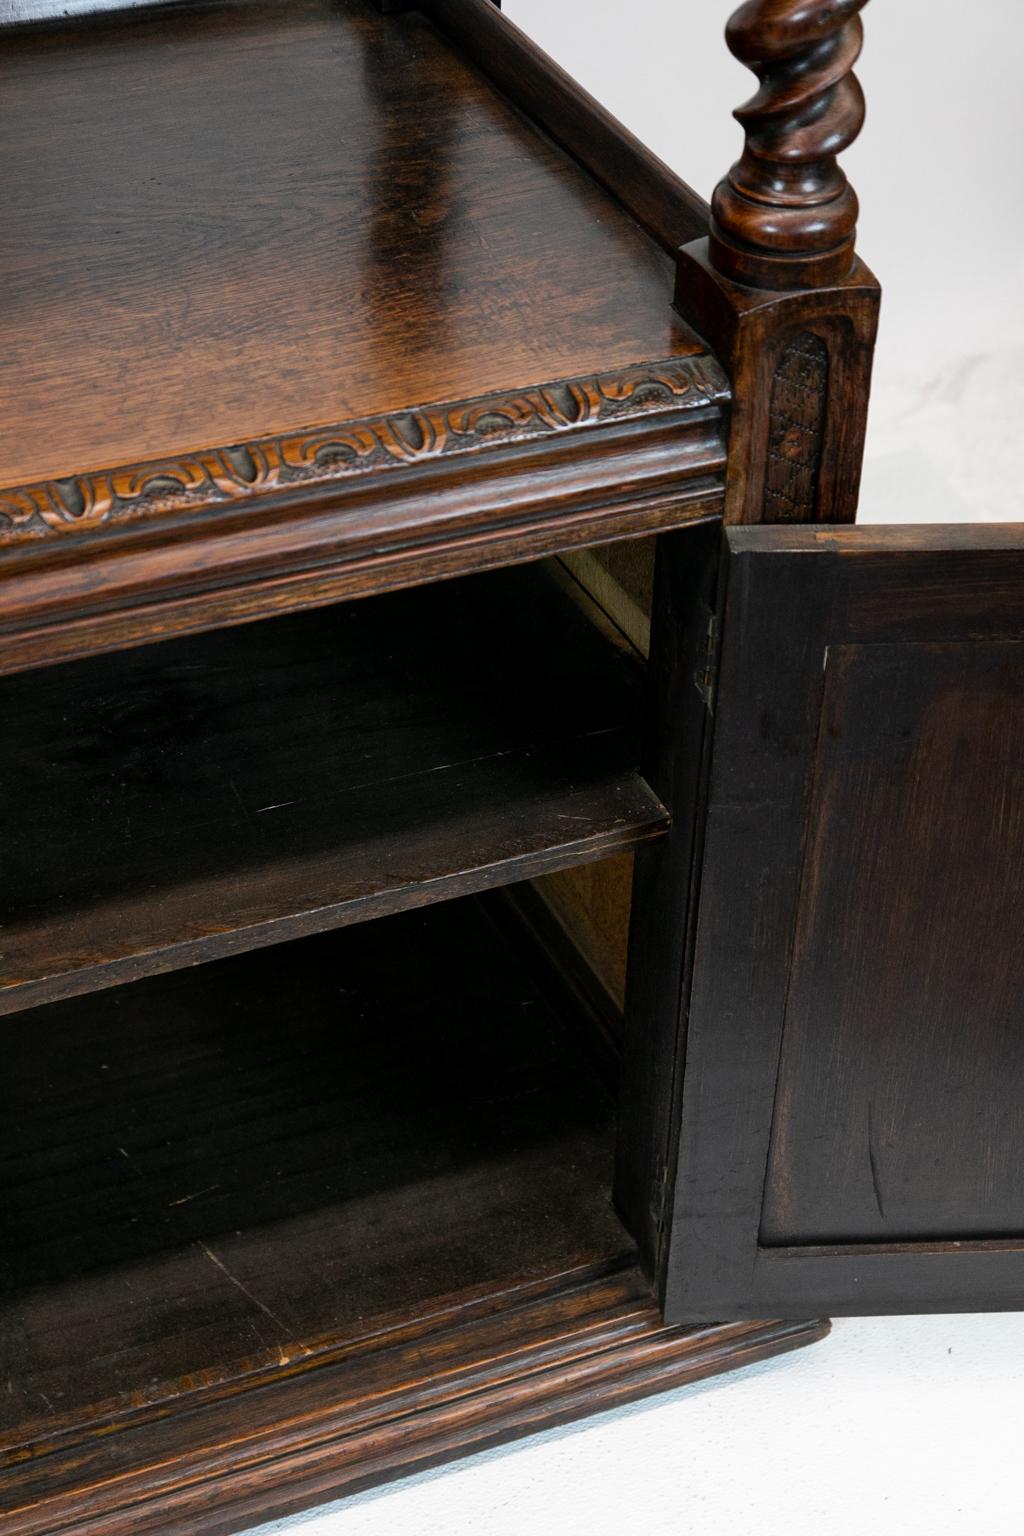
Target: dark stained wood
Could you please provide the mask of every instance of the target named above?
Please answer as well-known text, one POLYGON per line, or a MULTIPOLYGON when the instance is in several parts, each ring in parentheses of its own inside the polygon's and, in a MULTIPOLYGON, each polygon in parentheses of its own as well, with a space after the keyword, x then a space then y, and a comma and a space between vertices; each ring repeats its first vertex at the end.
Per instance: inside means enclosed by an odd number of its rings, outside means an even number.
POLYGON ((631 915, 624 1041, 614 1190, 616 1205, 637 1242, 647 1273, 663 1287, 678 1118, 678 1087, 682 1069, 683 1001, 688 992, 697 912, 696 876, 703 836, 703 778, 711 737, 721 531, 716 526, 664 536, 659 543, 655 573, 647 730, 642 760, 644 776, 673 809, 673 823, 658 849, 640 850, 636 858, 631 915))
POLYGON ((828 1334, 828 1322, 739 1323, 688 1329, 665 1327, 638 1268, 621 1263, 583 1267, 532 1286, 502 1287, 390 1326, 330 1358, 298 1362, 269 1381, 253 1378, 225 1401, 196 1406, 185 1426, 172 1418, 121 1432, 90 1453, 72 1447, 18 1468, 5 1487, 9 1536, 120 1536, 124 1533, 186 1531, 197 1536, 219 1536, 481 1450, 813 1343, 828 1334))
POLYGON ((982 529, 731 529, 728 590, 700 895, 700 916, 679 1115, 681 1124, 665 1287, 666 1313, 672 1321, 813 1308, 854 1313, 1019 1306, 1024 1270, 1020 1111, 1022 858, 1024 851, 1021 700, 1024 695, 1024 529, 982 529))
MULTIPOLYGON (((507 101, 424 15, 378 15, 362 0, 175 6, 8 31, 0 65, 8 134, 1 261, 9 301, 0 330, 0 669, 6 671, 660 529, 720 511, 727 388, 721 369, 670 304, 671 262, 623 205, 507 101), (124 99, 130 81, 136 108, 131 135, 105 104, 124 99)), ((484 17, 502 29, 504 70, 518 50, 544 76, 541 63, 488 2, 484 17)), ((551 77, 578 126, 587 111, 551 77)))
POLYGON ((725 378, 710 358, 685 359, 587 379, 563 381, 516 395, 498 396, 220 452, 7 492, 8 528, 0 537, 0 673, 114 648, 507 564, 718 515, 722 504, 725 378))
POLYGON ((664 1327, 607 1201, 613 1105, 572 1045, 558 1014, 479 902, 469 900, 371 925, 39 1010, 11 1023, 9 1070, 0 1084, 5 1222, 1 1511, 5 1533, 223 1532, 440 1459, 821 1337, 821 1324, 758 1324, 684 1332, 664 1327))
POLYGON ((621 1023, 628 959, 628 916, 633 880, 634 849, 597 862, 535 877, 531 883, 552 919, 565 934, 567 950, 572 950, 591 972, 608 1005, 621 1023))
POLYGON ((831 524, 854 521, 858 502, 880 294, 877 281, 858 258, 849 277, 806 291, 773 293, 736 284, 713 268, 707 240, 684 247, 679 256, 677 304, 699 324, 725 365, 733 390, 725 512, 727 522, 817 521, 831 524))
POLYGON ((633 660, 594 629, 544 568, 528 567, 180 641, 5 680, 0 700, 7 723, 1 817, 8 830, 0 857, 0 1013, 592 860, 663 831, 668 813, 637 772, 643 679, 633 660))
POLYGON ((552 381, 542 386, 349 421, 311 431, 255 439, 223 448, 106 469, 93 473, 8 488, 0 493, 0 553, 4 558, 53 553, 62 546, 88 556, 94 534, 133 530, 137 538, 184 514, 244 512, 249 520, 286 496, 300 497, 304 510, 323 509, 324 502, 377 498, 389 512, 408 489, 406 475, 396 479, 395 472, 428 469, 458 480, 486 450, 485 471, 493 476, 502 450, 532 449, 534 456, 556 459, 555 443, 568 434, 576 450, 586 444, 592 457, 607 445, 595 429, 627 425, 645 436, 681 413, 713 416, 712 406, 727 399, 723 375, 711 358, 696 357, 644 363, 608 374, 552 381))
POLYGON ((815 520, 823 455, 829 374, 829 353, 822 339, 812 332, 805 332, 790 340, 778 360, 771 381, 769 404, 769 435, 764 493, 765 522, 810 522, 815 520))
POLYGON ((422 7, 494 84, 605 187, 658 243, 672 254, 681 245, 708 233, 709 205, 507 18, 493 15, 493 0, 423 0, 422 7))
POLYGON ((364 0, 255 0, 250 4, 175 5, 6 30, 0 75, 6 108, 5 217, 0 256, 9 301, 0 329, 0 670, 7 671, 658 530, 720 512, 728 388, 721 369, 670 303, 671 261, 615 193, 634 188, 642 205, 685 208, 687 196, 486 1, 444 24, 495 68, 494 84, 422 13, 380 15, 364 0), (578 163, 500 94, 520 79, 528 111, 545 96, 578 163), (130 94, 135 105, 132 134, 106 104, 130 94))
POLYGON ((731 52, 756 73, 761 88, 735 115, 745 131, 744 155, 717 188, 712 202, 711 257, 715 269, 738 283, 774 291, 830 285, 851 275, 859 203, 836 159, 857 138, 864 121, 864 97, 853 69, 862 48, 863 29, 859 14, 868 0, 747 0, 733 15, 726 33, 731 52))
POLYGON ((0 561, 0 675, 180 635, 506 565, 722 516, 723 420, 719 410, 697 406, 625 432, 617 427, 558 438, 544 449, 470 456, 454 475, 432 465, 372 484, 351 499, 332 488, 300 499, 274 495, 255 517, 246 508, 196 522, 187 514, 144 531, 131 525, 87 539, 16 551, 0 561))
POLYGON ((762 1243, 780 1245, 1024 1236, 1024 1101, 1007 1087, 1024 1079, 1024 717, 1024 644, 969 642, 844 645, 828 657, 819 733, 761 1230, 762 1243))
POLYGON ((854 252, 858 203, 835 157, 855 139, 865 117, 862 91, 852 71, 862 45, 861 0, 745 0, 726 29, 730 48, 760 79, 758 94, 735 114, 745 128, 745 154, 714 192, 710 237, 685 244, 678 254, 676 303, 722 358, 733 390, 725 512, 726 522, 853 522, 857 509, 880 295, 876 279, 854 252))
POLYGON ((572 1029, 581 1048, 613 1096, 618 1091, 622 1050, 623 1020, 621 1007, 543 895, 543 886, 525 882, 495 890, 488 898, 498 913, 511 940, 518 940, 523 960, 572 1029))
POLYGON ((173 1402, 196 1376, 206 1387, 366 1332, 372 1321, 480 1285, 529 1280, 629 1250, 603 1196, 610 1176, 611 1102, 575 1050, 556 1012, 478 902, 472 899, 241 958, 28 1013, 7 1025, 11 1066, 2 1088, 5 1340, 15 1371, 1 1411, 8 1445, 69 1430, 101 1417, 173 1402))
POLYGON ((166 457, 661 359, 697 355, 703 346, 669 306, 670 273, 664 254, 598 186, 511 107, 416 13, 382 19, 362 0, 177 6, 141 16, 126 14, 7 38, 0 65, 6 129, 3 252, 6 299, 0 349, 4 406, 3 483, 15 484, 166 457), (122 99, 132 81, 135 132, 108 105, 122 99))
POLYGON ((673 1147, 674 1062, 659 1080, 634 1050, 676 1046, 667 998, 688 976, 712 662, 708 646, 717 530, 665 542, 655 614, 653 696, 641 707, 632 664, 524 571, 465 586, 448 578, 719 519, 848 516, 854 497, 877 294, 863 268, 815 293, 755 294, 724 279, 691 244, 674 266, 668 250, 705 232, 705 206, 501 17, 488 0, 184 3, 41 22, 48 0, 9 0, 0 69, 6 131, 0 356, 0 666, 3 696, 6 751, 1 941, 15 1002, 0 1097, 2 1459, 0 1521, 6 1536, 212 1536, 821 1336, 819 1322, 668 1326, 610 1198, 617 1111, 620 1201, 652 1275, 664 1274, 664 1182, 673 1147), (590 860, 665 830, 661 785, 672 800, 674 858, 641 874, 631 982, 633 1058, 619 1105, 586 1056, 615 1084, 619 1020, 522 902, 511 934, 505 898, 440 900, 590 860), (443 586, 329 611, 340 599, 443 582, 443 586), (381 921, 265 949, 274 940, 385 914, 381 921), (644 707, 654 788, 636 771, 644 707))

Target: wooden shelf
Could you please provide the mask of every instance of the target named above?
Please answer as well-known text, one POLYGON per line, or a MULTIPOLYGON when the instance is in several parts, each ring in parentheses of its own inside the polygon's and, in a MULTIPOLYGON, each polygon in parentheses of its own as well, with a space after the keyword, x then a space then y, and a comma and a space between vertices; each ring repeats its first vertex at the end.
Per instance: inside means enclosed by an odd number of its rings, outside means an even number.
POLYGON ((0 1348, 13 1365, 0 1401, 0 1523, 13 1536, 95 1531, 225 1531, 410 1467, 807 1341, 815 1326, 750 1324, 691 1333, 663 1328, 610 1202, 613 1105, 542 985, 477 897, 371 925, 57 1004, 12 1021, 0 1096, 0 1186, 5 1216, 0 1348))
POLYGON ((658 834, 668 814, 636 771, 642 675, 632 660, 593 627, 546 568, 528 567, 401 593, 9 678, 0 691, 7 728, 0 805, 4 827, 0 1013, 592 860, 658 834))
POLYGON ((381 17, 367 0, 264 0, 242 6, 199 2, 141 16, 106 16, 5 37, 0 69, 6 121, 4 238, 20 259, 3 270, 10 286, 3 324, 5 472, 11 483, 35 481, 346 422, 705 350, 671 305, 671 261, 610 196, 515 111, 420 14, 381 17), (134 133, 108 108, 129 86, 136 102, 134 133))
POLYGON ((2 1409, 43 1432, 130 1408, 142 1382, 150 1406, 182 1391, 183 1378, 200 1375, 208 1386, 365 1331, 375 1319, 498 1279, 528 1279, 629 1248, 610 1210, 612 1104, 541 992, 475 898, 385 920, 357 933, 334 934, 54 1006, 9 1023, 11 1064, 3 1085, 4 1288, 20 1338, 16 1398, 2 1409))
MULTIPOLYGON (((0 671, 346 595, 665 527, 720 510, 729 388, 720 366, 672 306, 675 223, 656 240, 598 178, 527 119, 439 25, 418 12, 381 15, 369 0, 256 0, 245 4, 196 2, 4 30, 0 75, 5 121, 0 397, 4 402, 0 510, 0 671), (131 133, 109 103, 132 100, 131 133)), ((519 33, 496 13, 500 46, 484 46, 504 85, 538 63, 519 33)), ((657 202, 700 232, 692 196, 655 162, 643 167, 657 202)), ((547 96, 570 99, 581 143, 597 108, 548 69, 547 96)), ((618 165, 624 150, 601 118, 605 160, 618 165)))

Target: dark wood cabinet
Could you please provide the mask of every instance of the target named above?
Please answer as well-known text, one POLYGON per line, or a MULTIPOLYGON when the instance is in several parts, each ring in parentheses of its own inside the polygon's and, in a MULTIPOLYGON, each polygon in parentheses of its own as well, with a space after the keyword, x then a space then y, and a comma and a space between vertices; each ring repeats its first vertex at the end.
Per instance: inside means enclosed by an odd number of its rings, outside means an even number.
POLYGON ((1011 529, 889 533, 853 528, 880 290, 854 249, 856 201, 836 160, 864 117, 855 75, 864 0, 750 0, 732 20, 729 43, 762 84, 740 117, 747 149, 708 207, 484 0, 225 0, 154 4, 16 0, 0 5, 4 311, 0 319, 0 1001, 5 1043, 0 1095, 0 1523, 5 1536, 211 1536, 822 1337, 828 1312, 1017 1305, 1019 1188, 1022 541, 1011 529))

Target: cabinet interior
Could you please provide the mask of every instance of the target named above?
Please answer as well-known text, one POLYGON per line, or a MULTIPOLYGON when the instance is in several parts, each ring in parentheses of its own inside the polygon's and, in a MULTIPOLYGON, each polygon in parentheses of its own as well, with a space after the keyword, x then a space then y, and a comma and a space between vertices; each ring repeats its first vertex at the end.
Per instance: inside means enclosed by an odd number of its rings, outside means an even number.
POLYGON ((592 593, 587 574, 549 561, 12 676, 3 683, 15 768, 8 789, 2 993, 10 1068, 0 1085, 0 1175, 4 1215, 3 1336, 19 1367, 0 1413, 8 1451, 124 1415, 158 1414, 185 1389, 205 1399, 450 1306, 559 1275, 631 1262, 632 1244, 610 1201, 632 847, 663 832, 668 816, 638 771, 644 708, 643 657, 618 626, 609 583, 592 593), (37 792, 15 817, 12 795, 31 763, 37 792))

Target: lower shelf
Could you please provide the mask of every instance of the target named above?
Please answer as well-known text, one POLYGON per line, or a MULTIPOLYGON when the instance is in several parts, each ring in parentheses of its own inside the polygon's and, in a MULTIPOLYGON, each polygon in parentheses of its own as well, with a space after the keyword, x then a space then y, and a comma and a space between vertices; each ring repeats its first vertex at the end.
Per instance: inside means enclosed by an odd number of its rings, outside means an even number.
POLYGON ((0 1186, 5 1232, 0 1338, 7 1392, 0 1407, 0 1521, 6 1536, 133 1532, 223 1533, 375 1481, 813 1339, 820 1324, 747 1324, 689 1332, 664 1328, 609 1199, 614 1108, 543 983, 481 902, 470 899, 35 1010, 12 1019, 0 1098, 0 1186))
POLYGON ((504 1290, 399 1324, 334 1355, 251 1384, 222 1402, 125 1430, 115 1436, 13 1468, 4 1497, 4 1531, 16 1536, 102 1536, 150 1532, 170 1536, 221 1536, 431 1466, 814 1342, 828 1331, 824 1323, 745 1323, 691 1330, 664 1328, 636 1267, 625 1264, 609 1274, 594 1270, 565 1274, 511 1296, 504 1290))

